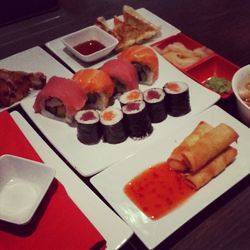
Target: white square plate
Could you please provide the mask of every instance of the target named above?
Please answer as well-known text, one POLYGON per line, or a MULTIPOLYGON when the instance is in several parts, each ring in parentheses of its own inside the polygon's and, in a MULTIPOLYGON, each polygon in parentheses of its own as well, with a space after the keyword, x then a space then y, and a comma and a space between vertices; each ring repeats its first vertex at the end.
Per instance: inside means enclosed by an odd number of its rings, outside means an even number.
POLYGON ((23 224, 28 223, 34 214, 47 191, 55 175, 55 170, 40 163, 15 156, 6 154, 0 157, 0 219, 9 222, 16 224, 23 224))
POLYGON ((249 149, 250 133, 249 129, 217 106, 214 106, 206 111, 188 120, 181 126, 177 126, 171 135, 166 135, 137 154, 119 162, 95 176, 91 178, 91 182, 116 211, 130 226, 147 247, 151 249, 155 247, 191 218, 242 179, 250 173, 250 160, 249 149), (167 159, 171 152, 194 128, 202 120, 207 122, 215 126, 222 122, 227 124, 236 130, 239 135, 238 143, 233 145, 238 149, 238 154, 236 160, 223 172, 189 198, 186 202, 170 213, 163 217, 157 220, 152 220, 142 213, 126 195, 123 190, 124 186, 134 177, 149 167, 167 159))
MULTIPOLYGON (((117 161, 127 157, 132 154, 134 154, 146 146, 151 144, 154 140, 164 135, 171 133, 171 128, 176 126, 176 124, 180 123, 184 120, 198 113, 214 104, 220 97, 219 95, 201 86, 181 72, 159 55, 157 55, 159 60, 159 77, 152 87, 162 87, 168 81, 184 81, 189 85, 190 95, 191 112, 182 117, 176 118, 169 116, 165 121, 153 125, 154 129, 153 133, 148 137, 143 140, 136 141, 129 138, 123 143, 113 145, 111 144, 101 142, 95 145, 85 145, 79 142, 77 138, 77 132, 76 128, 72 127, 65 123, 42 116, 40 113, 35 113, 33 109, 33 105, 35 101, 35 97, 24 100, 21 104, 23 108, 41 131, 57 149, 80 174, 84 176, 90 176, 99 172, 117 161)), ((51 69, 54 65, 47 60, 47 67, 51 69)), ((144 90, 151 87, 143 85, 140 85, 140 89, 144 90)))
MULTIPOLYGON (((86 68, 92 66, 91 64, 87 64, 75 58, 72 54, 68 52, 62 41, 64 37, 65 36, 61 37, 46 43, 46 46, 61 59, 75 72, 81 69, 86 68)), ((148 44, 154 43, 161 40, 162 39, 176 34, 180 32, 180 30, 176 28, 162 19, 155 15, 151 12, 144 8, 141 8, 137 10, 141 15, 154 24, 161 27, 161 35, 151 40, 148 44)), ((109 25, 113 25, 113 19, 110 19, 108 22, 109 25)), ((118 14, 120 13, 115 13, 118 14)))
POLYGON ((45 163, 54 167, 56 171, 56 177, 64 186, 70 198, 88 218, 104 237, 107 242, 107 250, 112 250, 120 248, 132 235, 132 231, 123 220, 122 220, 106 205, 101 201, 99 197, 95 195, 91 189, 60 159, 42 139, 22 116, 17 112, 12 112, 11 115, 33 147, 45 163))
MULTIPOLYGON (((11 56, 4 59, 0 61, 0 68, 17 71, 34 72, 40 72, 44 73, 47 77, 48 80, 52 75, 57 75, 63 77, 71 77, 72 73, 64 67, 55 59, 40 47, 34 47, 24 51, 11 56), (50 62, 50 64, 53 64, 53 67, 49 67, 46 62, 50 62)), ((36 95, 39 92, 36 90, 32 90, 29 95, 19 102, 12 105, 14 106, 20 103, 24 100, 36 95)), ((7 109, 8 108, 0 108, 0 111, 7 109)))

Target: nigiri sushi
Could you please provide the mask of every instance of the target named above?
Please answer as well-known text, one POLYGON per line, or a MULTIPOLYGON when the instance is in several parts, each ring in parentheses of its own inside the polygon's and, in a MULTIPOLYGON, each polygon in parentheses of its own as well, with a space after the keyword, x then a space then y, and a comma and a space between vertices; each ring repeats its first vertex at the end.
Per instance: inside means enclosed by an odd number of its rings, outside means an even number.
POLYGON ((83 108, 87 100, 87 97, 83 90, 73 80, 55 76, 52 76, 49 80, 45 86, 38 94, 36 98, 35 102, 33 106, 35 113, 41 113, 46 116, 52 118, 70 123, 72 122, 74 116, 77 111, 83 108))
POLYGON ((127 60, 131 62, 135 67, 136 68, 139 80, 139 83, 148 85, 152 85, 158 78, 159 65, 158 58, 156 54, 152 48, 147 47, 143 45, 135 45, 121 52, 118 56, 119 59, 127 60))
POLYGON ((73 77, 73 80, 77 82, 78 84, 84 91, 87 95, 88 100, 87 98, 86 108, 93 109, 103 110, 104 109, 108 106, 110 102, 114 92, 114 86, 113 82, 110 77, 107 73, 97 69, 84 69, 75 73, 73 77))
POLYGON ((99 69, 101 70, 109 74, 109 75, 113 81, 115 86, 115 92, 118 93, 123 93, 129 90, 136 89, 138 88, 138 78, 136 70, 134 66, 128 61, 123 60, 119 59, 112 59, 103 64, 103 66, 99 69))

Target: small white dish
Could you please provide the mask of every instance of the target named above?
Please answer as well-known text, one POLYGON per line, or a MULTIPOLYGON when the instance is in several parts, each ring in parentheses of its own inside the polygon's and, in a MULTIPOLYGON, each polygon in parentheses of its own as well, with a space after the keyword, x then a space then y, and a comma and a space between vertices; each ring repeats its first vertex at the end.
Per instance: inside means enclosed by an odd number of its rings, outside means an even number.
POLYGON ((78 31, 70 34, 66 36, 64 36, 62 40, 64 44, 76 57, 85 62, 91 62, 96 61, 102 58, 107 55, 115 48, 118 43, 118 40, 113 36, 103 30, 97 26, 93 25, 78 31), (106 47, 88 55, 84 55, 77 51, 74 47, 82 43, 93 40, 97 41, 106 47))
POLYGON ((0 157, 0 219, 5 221, 20 225, 23 224, 28 223, 34 214, 44 196, 48 189, 55 175, 55 170, 44 165, 44 164, 29 160, 19 157, 7 154, 0 157))
POLYGON ((232 88, 234 93, 236 97, 237 109, 238 107, 239 114, 243 122, 249 127, 250 127, 250 108, 241 98, 239 94, 239 89, 243 87, 243 85, 250 81, 250 64, 239 69, 234 75, 232 79, 232 88))

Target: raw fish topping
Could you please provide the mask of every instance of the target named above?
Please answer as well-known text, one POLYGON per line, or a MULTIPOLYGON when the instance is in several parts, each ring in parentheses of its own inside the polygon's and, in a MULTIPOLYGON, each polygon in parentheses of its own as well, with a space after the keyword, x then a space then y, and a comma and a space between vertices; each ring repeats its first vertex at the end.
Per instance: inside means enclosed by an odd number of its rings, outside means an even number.
POLYGON ((83 113, 80 119, 80 120, 87 121, 92 120, 96 120, 96 117, 93 112, 89 111, 88 111, 84 113, 83 113))
POLYGON ((159 99, 161 95, 160 95, 158 91, 152 90, 151 90, 147 92, 147 99, 150 100, 155 99, 159 99))

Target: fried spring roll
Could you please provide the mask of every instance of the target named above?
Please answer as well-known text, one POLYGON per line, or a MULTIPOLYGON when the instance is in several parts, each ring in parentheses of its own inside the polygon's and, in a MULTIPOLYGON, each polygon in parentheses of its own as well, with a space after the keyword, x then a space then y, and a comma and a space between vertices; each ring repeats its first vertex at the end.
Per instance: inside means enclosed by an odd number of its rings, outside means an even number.
POLYGON ((206 121, 201 121, 192 132, 190 135, 185 138, 179 146, 175 148, 168 159, 168 163, 170 168, 177 171, 184 171, 187 169, 184 163, 184 159, 182 153, 182 151, 192 146, 206 133, 212 129, 212 126, 205 122, 206 121))
POLYGON ((192 146, 182 151, 182 156, 183 154, 185 164, 190 172, 194 173, 204 166, 210 161, 226 149, 230 144, 238 139, 238 135, 235 130, 223 123, 222 123, 217 126, 209 131, 205 134, 192 146))
POLYGON ((189 184, 197 190, 206 184, 213 178, 219 174, 232 162, 233 162, 237 154, 237 150, 235 148, 229 147, 227 149, 220 154, 205 166, 200 170, 197 172, 193 174, 186 174, 184 175, 189 184))

